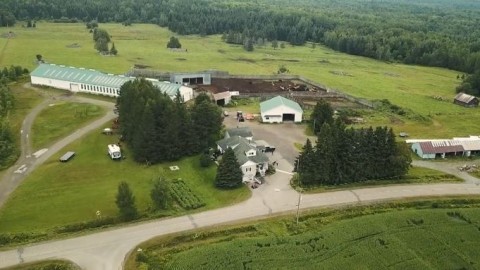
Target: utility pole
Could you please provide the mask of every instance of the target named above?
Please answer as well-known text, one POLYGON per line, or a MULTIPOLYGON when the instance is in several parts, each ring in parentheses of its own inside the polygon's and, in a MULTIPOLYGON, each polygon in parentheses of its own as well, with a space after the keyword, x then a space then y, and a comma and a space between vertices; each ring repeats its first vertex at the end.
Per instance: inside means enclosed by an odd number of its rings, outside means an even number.
POLYGON ((300 191, 298 199, 297 209, 296 216, 296 223, 298 227, 299 221, 299 213, 300 205, 302 197, 302 193, 301 192, 303 191, 300 191))
POLYGON ((297 206, 296 219, 296 223, 298 227, 299 221, 299 213, 300 205, 302 197, 302 191, 303 191, 301 187, 300 170, 300 158, 298 158, 297 166, 298 182, 300 189, 298 200, 297 206))

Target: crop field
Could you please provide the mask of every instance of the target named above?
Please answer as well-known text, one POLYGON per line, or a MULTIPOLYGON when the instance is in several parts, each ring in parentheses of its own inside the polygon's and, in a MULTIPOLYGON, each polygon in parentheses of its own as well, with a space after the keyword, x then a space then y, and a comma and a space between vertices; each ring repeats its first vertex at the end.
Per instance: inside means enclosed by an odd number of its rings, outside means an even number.
POLYGON ((182 179, 176 179, 171 181, 170 186, 171 193, 175 200, 179 205, 181 207, 186 210, 195 209, 202 207, 206 204, 199 198, 195 194, 187 185, 182 179))
MULTIPOLYGON (((115 197, 118 185, 122 181, 126 181, 130 186, 136 198, 136 204, 140 214, 149 214, 152 208, 149 194, 153 184, 153 179, 163 177, 168 180, 182 178, 194 194, 205 203, 205 210, 232 204, 247 199, 250 195, 249 190, 245 187, 233 190, 219 191, 214 187, 215 167, 201 168, 198 157, 190 157, 179 161, 150 166, 140 165, 131 159, 128 149, 122 148, 125 159, 121 161, 112 161, 107 154, 107 144, 118 142, 117 136, 102 135, 100 129, 63 148, 44 164, 31 173, 12 195, 0 211, 0 232, 4 233, 31 232, 45 232, 60 226, 94 220, 96 211, 100 210, 103 217, 117 217, 118 210, 115 204, 115 197), (62 163, 57 160, 67 151, 76 151, 76 156, 67 163, 62 163), (179 171, 170 171, 169 166, 179 166, 179 171)), ((171 210, 166 211, 166 215, 186 213, 178 208, 173 214, 171 210)))
POLYGON ((480 133, 480 127, 475 123, 480 114, 480 109, 468 109, 452 104, 455 88, 460 82, 457 78, 458 72, 443 69, 388 63, 340 53, 318 45, 313 48, 310 43, 305 46, 286 46, 282 49, 274 49, 268 45, 255 48, 254 52, 245 52, 241 46, 231 45, 222 42, 220 36, 179 36, 184 52, 168 50, 166 44, 172 33, 166 29, 154 25, 138 24, 127 27, 117 24, 99 24, 111 34, 119 53, 117 57, 101 56, 95 52, 91 35, 86 29, 84 24, 56 24, 38 21, 36 29, 18 27, 10 28, 16 35, 7 41, 0 39, 0 44, 5 43, 5 50, 0 59, 0 66, 14 64, 34 68, 35 54, 42 54, 47 62, 79 67, 92 68, 102 71, 120 74, 125 73, 135 65, 166 71, 196 71, 210 69, 224 70, 234 74, 272 74, 277 72, 279 66, 285 65, 291 72, 355 96, 368 99, 388 99, 394 104, 410 110, 414 113, 414 117, 400 116, 384 113, 366 116, 367 125, 392 125, 396 132, 407 132, 414 138, 465 136, 480 133), (422 121, 416 120, 417 115, 427 118, 422 121), (35 44, 35 50, 31 50, 31 44, 35 44))
POLYGON ((105 109, 96 105, 84 103, 68 103, 60 102, 58 103, 52 103, 37 116, 32 127, 32 147, 35 149, 39 149, 47 146, 51 143, 69 134, 93 120, 100 117, 105 114, 105 109))
POLYGON ((480 254, 477 249, 480 244, 480 207, 471 208, 448 206, 444 209, 437 203, 431 203, 439 209, 416 209, 410 205, 405 208, 373 210, 367 206, 362 209, 326 210, 304 217, 299 225, 295 225, 292 218, 277 218, 260 222, 248 223, 234 227, 223 227, 210 230, 196 231, 179 235, 154 239, 138 246, 143 251, 134 253, 127 262, 127 270, 152 268, 163 269, 321 269, 478 269, 480 265, 480 254))

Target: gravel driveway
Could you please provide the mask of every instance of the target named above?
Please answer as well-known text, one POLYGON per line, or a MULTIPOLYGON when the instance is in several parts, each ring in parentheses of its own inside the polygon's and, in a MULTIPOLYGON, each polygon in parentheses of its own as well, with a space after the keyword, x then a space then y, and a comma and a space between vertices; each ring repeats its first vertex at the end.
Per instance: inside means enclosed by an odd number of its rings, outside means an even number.
MULTIPOLYGON (((224 118, 224 124, 227 128, 242 127, 248 127, 252 130, 254 140, 264 140, 270 145, 276 147, 276 151, 279 151, 286 161, 287 160, 292 166, 299 153, 299 151, 295 148, 294 143, 298 143, 305 144, 307 137, 305 134, 305 125, 296 124, 291 122, 279 124, 262 124, 255 120, 242 122, 237 122, 235 115, 237 111, 229 111, 229 116, 224 118)), ((315 137, 310 137, 313 141, 314 143, 315 137)))

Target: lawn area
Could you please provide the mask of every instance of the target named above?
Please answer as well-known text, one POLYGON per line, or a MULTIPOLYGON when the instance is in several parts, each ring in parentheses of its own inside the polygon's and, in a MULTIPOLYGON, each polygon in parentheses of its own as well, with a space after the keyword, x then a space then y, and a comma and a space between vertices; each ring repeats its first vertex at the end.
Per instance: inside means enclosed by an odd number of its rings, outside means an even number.
POLYGON ((352 208, 319 210, 302 215, 300 224, 296 225, 292 216, 274 218, 264 221, 247 223, 240 225, 219 227, 212 229, 199 230, 153 239, 136 247, 126 263, 125 270, 154 268, 159 269, 283 269, 288 265, 289 269, 474 269, 480 268, 480 254, 476 251, 480 243, 480 236, 478 228, 480 224, 480 201, 459 199, 443 201, 438 200, 412 203, 397 203, 352 208))
MULTIPOLYGON (((115 197, 120 180, 128 182, 136 198, 136 204, 141 214, 148 214, 152 205, 149 193, 152 186, 152 179, 163 175, 166 179, 182 178, 188 186, 207 206, 195 211, 210 209, 232 204, 247 199, 250 195, 248 188, 244 187, 235 190, 221 191, 216 189, 213 184, 216 169, 212 166, 208 168, 201 168, 197 157, 186 158, 177 162, 167 163, 151 166, 140 165, 134 162, 127 149, 123 148, 123 153, 127 158, 119 162, 111 160, 107 154, 107 143, 117 143, 118 138, 114 136, 103 135, 99 129, 66 147, 33 172, 29 176, 12 195, 0 211, 0 232, 43 232, 48 231, 58 226, 92 220, 96 218, 95 211, 100 210, 103 217, 115 217, 118 212, 115 202, 115 197), (76 156, 67 163, 60 163, 57 159, 67 151, 76 151, 76 156), (179 167, 179 171, 171 171, 168 167, 175 165, 179 167)), ((186 214, 185 210, 176 207, 165 211, 166 214, 186 214)))
MULTIPOLYGON (((15 141, 17 146, 17 150, 15 156, 11 158, 11 163, 10 165, 14 163, 20 154, 20 136, 19 136, 22 124, 25 117, 30 111, 32 109, 41 102, 44 98, 40 93, 33 91, 22 86, 23 83, 16 83, 8 85, 15 97, 15 107, 11 112, 8 119, 10 124, 11 129, 15 137, 15 141)), ((0 167, 0 180, 3 174, 0 167)))
POLYGON ((47 146, 55 141, 68 135, 77 129, 98 118, 105 114, 105 109, 99 106, 91 104, 83 103, 58 102, 52 104, 41 112, 39 114, 36 118, 32 127, 32 135, 31 137, 33 150, 37 150, 47 146))
POLYGON ((178 36, 182 45, 188 52, 169 51, 166 47, 169 38, 174 34, 167 29, 147 24, 137 24, 127 27, 117 24, 100 24, 100 28, 105 28, 112 36, 119 53, 117 57, 107 57, 98 55, 93 48, 93 41, 84 24, 56 24, 39 21, 36 29, 16 27, 12 29, 16 35, 15 39, 11 39, 6 46, 5 53, 0 60, 0 66, 7 66, 13 64, 34 68, 35 53, 42 54, 45 60, 51 63, 96 69, 101 71, 122 74, 126 72, 136 64, 165 71, 195 71, 213 69, 223 70, 235 74, 247 74, 264 75, 276 73, 279 66, 284 65, 290 70, 291 74, 297 74, 312 80, 355 96, 368 99, 388 99, 394 104, 411 110, 420 116, 427 117, 427 121, 399 117, 401 121, 397 121, 389 115, 382 115, 371 122, 367 121, 366 125, 392 125, 397 133, 403 131, 416 138, 445 138, 480 134, 480 127, 475 120, 480 117, 480 108, 469 109, 454 105, 452 101, 455 94, 455 88, 460 82, 457 78, 459 72, 438 68, 424 67, 382 62, 366 58, 339 53, 319 45, 313 49, 310 44, 303 46, 287 46, 283 49, 274 49, 270 46, 258 47, 252 52, 245 52, 241 46, 231 45, 222 42, 219 35, 202 37, 196 35, 178 36), (35 52, 30 51, 31 44, 35 44, 35 52))
POLYGON ((60 260, 52 260, 50 261, 45 261, 30 263, 26 263, 6 268, 1 268, 4 270, 49 270, 49 269, 53 270, 57 269, 66 270, 79 270, 80 268, 75 264, 71 262, 60 260))
MULTIPOLYGON (((448 174, 438 171, 426 168, 418 167, 411 167, 406 175, 402 179, 384 180, 372 180, 335 186, 302 187, 302 190, 306 193, 316 193, 321 192, 364 187, 369 186, 396 185, 394 184, 423 184, 440 183, 463 182, 463 180, 452 175, 448 174)), ((299 189, 297 182, 299 181, 293 181, 295 188, 299 189)))

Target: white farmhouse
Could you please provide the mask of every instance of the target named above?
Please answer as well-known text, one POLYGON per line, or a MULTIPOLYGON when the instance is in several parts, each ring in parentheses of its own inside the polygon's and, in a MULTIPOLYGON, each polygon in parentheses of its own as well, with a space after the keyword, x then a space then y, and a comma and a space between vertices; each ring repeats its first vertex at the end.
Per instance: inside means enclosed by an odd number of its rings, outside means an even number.
POLYGON ((303 115, 303 111, 299 104, 291 100, 285 98, 281 96, 276 97, 271 99, 260 103, 262 122, 269 123, 281 123, 285 121, 301 122, 303 115))
POLYGON ((260 151, 252 144, 246 139, 242 137, 238 136, 228 137, 217 142, 217 147, 220 152, 224 153, 227 148, 233 149, 237 160, 240 165, 243 175, 243 182, 251 182, 255 180, 257 173, 261 176, 265 176, 265 174, 268 168, 268 163, 269 159, 264 153, 260 151))
MULTIPOLYGON (((104 95, 114 97, 118 97, 120 91, 120 87, 126 82, 134 80, 136 77, 128 77, 121 75, 107 74, 91 69, 68 67, 62 65, 46 64, 40 64, 31 74, 31 81, 32 85, 38 85, 77 92, 81 92, 104 95)), ((182 85, 160 81, 155 79, 147 79, 161 91, 168 95, 173 99, 179 92, 185 102, 193 98, 193 89, 182 85)))

